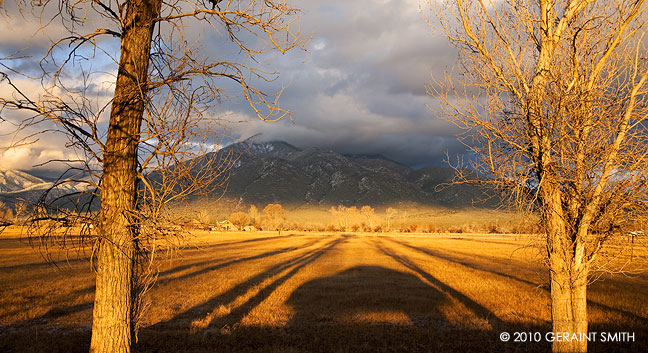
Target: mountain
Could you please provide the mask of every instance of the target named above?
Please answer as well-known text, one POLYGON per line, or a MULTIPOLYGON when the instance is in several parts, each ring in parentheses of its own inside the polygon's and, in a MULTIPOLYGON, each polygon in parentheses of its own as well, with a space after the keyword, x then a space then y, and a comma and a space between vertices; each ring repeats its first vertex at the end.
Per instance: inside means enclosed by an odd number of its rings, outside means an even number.
POLYGON ((350 205, 379 205, 405 201, 450 206, 466 206, 484 198, 482 190, 472 185, 461 185, 443 186, 452 181, 455 174, 453 169, 440 167, 428 167, 416 170, 378 154, 341 154, 331 151, 309 148, 301 149, 282 141, 274 141, 261 143, 247 140, 229 146, 215 153, 223 155, 231 153, 237 159, 232 168, 226 195, 231 198, 236 198, 246 203, 262 204, 276 202, 291 204, 350 205))
POLYGON ((42 179, 22 171, 14 170, 8 170, 0 169, 0 193, 10 193, 31 190, 48 188, 51 184, 42 179))
MULTIPOLYGON (((282 141, 258 142, 248 139, 202 157, 194 164, 203 167, 217 161, 228 160, 227 155, 234 158, 225 195, 228 198, 261 205, 269 203, 327 205, 384 205, 400 202, 411 202, 447 206, 467 206, 484 198, 482 190, 472 185, 449 185, 455 174, 454 169, 432 166, 416 170, 378 154, 340 154, 334 151, 315 148, 299 148, 282 141)), ((52 183, 21 171, 0 170, 0 201, 10 205, 19 199, 37 200, 52 183)), ((56 194, 80 190, 83 185, 71 183, 56 194)), ((215 190, 219 196, 223 190, 215 190)), ((492 201, 485 206, 494 205, 492 201)))
MULTIPOLYGON (((43 179, 24 171, 0 169, 0 202, 11 207, 17 202, 23 200, 30 202, 38 200, 44 195, 45 191, 50 190, 56 182, 43 179)), ((50 191, 48 199, 53 199, 82 190, 88 186, 84 181, 91 178, 87 176, 78 175, 75 177, 71 177, 58 185, 54 191, 50 191)), ((69 201, 62 198, 56 203, 65 207, 65 203, 69 201)))

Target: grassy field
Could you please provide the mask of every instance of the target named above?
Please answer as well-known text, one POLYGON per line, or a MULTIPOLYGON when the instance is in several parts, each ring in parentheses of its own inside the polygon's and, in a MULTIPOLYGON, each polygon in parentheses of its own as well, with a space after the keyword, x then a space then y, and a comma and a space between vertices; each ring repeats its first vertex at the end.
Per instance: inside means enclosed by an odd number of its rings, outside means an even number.
MULTIPOLYGON (((500 332, 547 332, 551 329, 547 270, 542 266, 541 239, 531 236, 488 234, 350 234, 332 233, 282 234, 259 232, 250 234, 197 232, 191 243, 172 258, 162 261, 159 281, 148 297, 151 304, 136 346, 138 352, 432 352, 549 351, 550 343, 500 342, 500 332)), ((0 234, 0 352, 88 352, 93 294, 93 275, 85 253, 73 253, 67 262, 63 253, 55 257, 57 268, 47 263, 13 230, 0 234)), ((588 295, 591 330, 599 332, 635 332, 635 343, 589 343, 592 352, 631 351, 648 351, 648 276, 644 273, 626 275, 644 266, 648 260, 646 252, 634 251, 624 274, 605 274, 591 285, 588 295)), ((614 256, 613 261, 627 263, 626 257, 614 256)), ((610 248, 624 246, 624 239, 610 248)))

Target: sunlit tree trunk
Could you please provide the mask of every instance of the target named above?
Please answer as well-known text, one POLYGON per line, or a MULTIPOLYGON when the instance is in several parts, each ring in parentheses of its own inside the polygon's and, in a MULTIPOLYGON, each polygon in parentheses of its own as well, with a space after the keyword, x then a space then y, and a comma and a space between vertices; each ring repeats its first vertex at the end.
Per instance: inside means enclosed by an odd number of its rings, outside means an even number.
POLYGON ((556 335, 566 335, 571 339, 556 339, 552 344, 552 352, 587 352, 587 341, 582 339, 588 332, 587 309, 587 280, 588 272, 583 257, 577 249, 583 246, 566 231, 565 222, 560 209, 561 204, 557 194, 553 196, 546 205, 547 212, 546 229, 548 240, 548 250, 550 269, 552 331, 556 335), (577 340, 572 340, 574 333, 577 340))
MULTIPOLYGON (((582 251, 582 239, 575 236, 581 232, 578 228, 572 230, 567 224, 567 216, 563 207, 564 195, 560 185, 552 154, 551 133, 545 130, 544 125, 543 110, 545 91, 552 65, 558 39, 552 33, 551 25, 545 17, 542 26, 542 44, 528 98, 528 112, 527 121, 530 133, 530 141, 538 175, 541 207, 543 211, 542 220, 546 232, 549 260, 552 324, 553 334, 568 335, 571 339, 573 334, 577 334, 578 340, 564 339, 554 340, 552 344, 552 352, 587 352, 587 341, 581 340, 582 336, 587 334, 587 301, 586 297, 587 277, 585 255, 582 251)), ((547 3, 543 2, 541 11, 547 12, 547 3)))
POLYGON ((560 270, 552 270, 551 277, 551 292, 553 331, 555 334, 562 333, 569 335, 569 340, 555 340, 552 347, 554 352, 587 352, 587 341, 583 339, 587 332, 588 328, 587 315, 587 302, 586 298, 587 286, 587 277, 585 273, 572 273, 577 271, 572 268, 570 272, 563 269, 571 267, 565 259, 555 255, 551 260, 552 268, 560 268, 560 270), (577 339, 571 339, 575 334, 577 339))
POLYGON ((131 217, 136 205, 137 153, 140 136, 140 129, 145 107, 146 86, 154 19, 158 16, 162 0, 138 0, 127 3, 126 18, 122 32, 120 61, 106 142, 103 153, 103 172, 101 192, 102 197, 99 229, 101 237, 97 258, 97 273, 91 345, 90 352, 96 353, 111 352, 130 352, 132 343, 133 271, 134 251, 134 237, 138 230, 131 217))
POLYGON ((553 326, 552 330, 555 335, 567 335, 570 339, 556 339, 552 344, 552 352, 587 352, 587 341, 582 339, 587 333, 588 328, 587 315, 587 299, 586 294, 588 270, 588 263, 585 258, 584 243, 587 232, 587 225, 579 224, 575 229, 568 225, 563 205, 565 197, 557 181, 554 169, 547 154, 540 153, 538 160, 543 165, 539 168, 541 184, 540 199, 542 211, 542 221, 544 225, 547 239, 547 251, 549 259, 552 322, 553 326), (578 339, 572 340, 574 333, 578 339))

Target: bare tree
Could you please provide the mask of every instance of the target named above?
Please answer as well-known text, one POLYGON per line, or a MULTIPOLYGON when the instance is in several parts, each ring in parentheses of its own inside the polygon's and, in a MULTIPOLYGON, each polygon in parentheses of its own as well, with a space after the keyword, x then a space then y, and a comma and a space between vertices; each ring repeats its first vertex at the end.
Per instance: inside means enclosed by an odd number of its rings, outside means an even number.
POLYGON ((259 221, 259 213, 258 209, 255 205, 251 205, 248 212, 250 219, 251 224, 254 225, 259 221))
MULTIPOLYGON (((429 87, 431 93, 443 101, 444 116, 466 131, 462 138, 475 154, 474 167, 490 178, 490 182, 510 191, 515 200, 539 213, 542 228, 546 236, 546 250, 550 275, 553 331, 583 334, 588 330, 587 305, 587 284, 602 248, 618 229, 622 229, 646 214, 648 168, 648 143, 645 117, 648 112, 648 62, 645 35, 647 18, 645 0, 562 0, 474 1, 452 0, 442 3, 428 2, 440 19, 440 29, 460 51, 461 76, 450 74, 445 80, 438 80, 429 87)), ((587 350, 587 340, 553 341, 553 350, 557 352, 581 352, 587 350)))
POLYGON ((10 208, 6 206, 3 202, 0 201, 0 230, 2 230, 7 226, 9 226, 13 224, 11 218, 13 217, 13 213, 10 208))
POLYGON ((283 222, 285 219, 284 210, 281 204, 269 204, 264 208, 263 212, 265 216, 266 224, 272 229, 276 229, 281 235, 281 230, 283 226, 283 222))
POLYGON ((345 209, 346 216, 348 227, 352 229, 353 231, 357 231, 359 228, 359 224, 361 221, 361 214, 357 207, 355 206, 350 206, 345 209))
MULTIPOLYGON (((47 28, 56 26, 67 33, 55 40, 39 63, 44 73, 38 77, 26 77, 11 66, 29 59, 18 53, 0 60, 0 81, 13 91, 0 99, 0 122, 14 124, 16 132, 10 142, 13 146, 33 142, 39 134, 62 133, 68 138, 67 147, 75 151, 78 158, 62 161, 75 170, 83 172, 83 178, 68 174, 57 182, 33 213, 36 220, 49 219, 60 223, 83 214, 96 225, 86 238, 95 240, 93 251, 97 276, 90 352, 130 352, 141 305, 136 294, 150 286, 152 257, 159 239, 175 233, 177 228, 165 226, 168 210, 164 206, 202 188, 217 185, 225 180, 232 157, 213 152, 204 158, 192 158, 214 150, 220 141, 213 134, 223 122, 218 116, 217 108, 223 96, 223 79, 234 82, 257 116, 264 120, 277 120, 289 114, 276 105, 278 96, 266 93, 255 84, 272 80, 276 76, 249 65, 261 53, 271 48, 284 52, 303 44, 292 26, 297 11, 282 0, 237 0, 233 1, 155 0, 67 0, 30 2, 19 0, 8 11, 37 21, 47 28), (242 62, 206 57, 192 29, 202 23, 213 28, 241 50, 242 62), (113 92, 108 102, 99 101, 91 93, 98 82, 94 63, 112 62, 116 70, 113 92), (57 207, 55 211, 46 208, 70 193, 54 192, 72 182, 83 183, 72 208, 57 207), (20 86, 29 78, 41 83, 41 92, 34 92, 20 86), (93 200, 101 200, 98 212, 82 212, 92 210, 93 200)), ((43 231, 45 235, 61 234, 50 229, 43 231)))
POLYGON ((386 231, 390 231, 390 221, 394 215, 395 215, 399 212, 397 210, 391 207, 387 208, 385 216, 386 218, 386 231))
POLYGON ((365 217, 368 223, 367 224, 371 232, 372 230, 373 232, 373 223, 375 216, 375 209, 368 205, 364 205, 360 210, 361 214, 365 217))
POLYGON ((20 224, 22 220, 21 218, 24 216, 27 210, 27 205, 24 201, 19 201, 15 203, 14 208, 15 213, 14 218, 14 224, 20 224))
POLYGON ((229 218, 230 222, 236 226, 240 229, 241 229, 249 224, 250 220, 250 218, 247 213, 243 212, 235 212, 231 214, 229 218))
POLYGON ((347 209, 346 207, 342 205, 338 205, 337 208, 335 206, 331 206, 329 210, 330 213, 335 217, 338 222, 339 228, 342 231, 348 231, 349 226, 347 209))

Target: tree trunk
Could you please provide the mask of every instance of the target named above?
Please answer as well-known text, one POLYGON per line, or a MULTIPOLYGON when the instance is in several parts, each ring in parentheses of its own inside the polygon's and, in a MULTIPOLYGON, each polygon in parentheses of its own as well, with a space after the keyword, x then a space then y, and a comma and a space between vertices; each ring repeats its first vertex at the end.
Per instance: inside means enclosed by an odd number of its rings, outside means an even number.
POLYGON ((587 352, 587 342, 586 338, 588 326, 587 315, 587 301, 586 297, 588 268, 584 262, 583 241, 582 237, 577 237, 575 232, 566 225, 562 204, 563 195, 555 179, 553 171, 549 168, 545 168, 545 183, 542 192, 542 202, 544 210, 543 221, 546 227, 550 270, 551 292, 551 304, 554 340, 552 344, 553 352, 587 352))
POLYGON ((551 276, 551 297, 552 311, 553 331, 555 340, 552 345, 553 352, 587 352, 587 341, 586 337, 588 333, 587 306, 586 291, 587 293, 587 275, 583 273, 574 275, 564 271, 552 271, 551 276))
POLYGON ((547 162, 548 167, 544 169, 544 186, 541 193, 543 212, 543 223, 546 228, 550 270, 551 292, 551 304, 554 340, 552 344, 553 352, 587 352, 587 332, 588 328, 586 295, 587 289, 588 266, 585 262, 584 256, 584 237, 581 233, 587 233, 587 228, 573 229, 566 224, 562 200, 564 195, 558 185, 553 171, 547 162))
POLYGON ((103 174, 101 188, 101 202, 99 230, 101 236, 97 258, 97 273, 90 353, 130 352, 132 343, 133 275, 134 247, 134 237, 137 232, 137 227, 132 216, 137 202, 137 152, 140 135, 140 128, 145 107, 146 86, 154 19, 158 16, 162 0, 134 0, 127 3, 126 18, 122 32, 120 61, 106 142, 103 153, 103 174))

